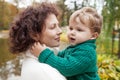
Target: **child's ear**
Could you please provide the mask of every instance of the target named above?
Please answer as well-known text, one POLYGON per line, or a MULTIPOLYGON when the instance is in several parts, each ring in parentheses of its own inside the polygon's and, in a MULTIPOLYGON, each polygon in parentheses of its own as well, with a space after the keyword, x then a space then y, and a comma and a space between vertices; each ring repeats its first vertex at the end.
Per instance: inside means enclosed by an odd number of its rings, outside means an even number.
POLYGON ((98 38, 99 35, 98 32, 94 32, 92 35, 91 39, 95 39, 98 38))

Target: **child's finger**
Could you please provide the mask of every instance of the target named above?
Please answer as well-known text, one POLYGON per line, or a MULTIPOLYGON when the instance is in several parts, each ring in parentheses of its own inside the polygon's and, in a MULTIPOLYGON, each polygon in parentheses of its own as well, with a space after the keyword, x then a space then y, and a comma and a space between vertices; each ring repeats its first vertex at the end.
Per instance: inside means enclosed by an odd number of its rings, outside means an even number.
POLYGON ((43 47, 46 47, 45 43, 44 45, 43 43, 43 47))
POLYGON ((33 47, 35 47, 41 44, 38 43, 40 42, 35 42, 33 45, 33 47))
POLYGON ((35 45, 31 46, 31 50, 33 50, 35 46, 33 46, 35 45))
POLYGON ((36 45, 43 45, 39 43, 41 42, 37 42, 36 45))
POLYGON ((35 42, 34 46, 37 46, 38 42, 35 42))

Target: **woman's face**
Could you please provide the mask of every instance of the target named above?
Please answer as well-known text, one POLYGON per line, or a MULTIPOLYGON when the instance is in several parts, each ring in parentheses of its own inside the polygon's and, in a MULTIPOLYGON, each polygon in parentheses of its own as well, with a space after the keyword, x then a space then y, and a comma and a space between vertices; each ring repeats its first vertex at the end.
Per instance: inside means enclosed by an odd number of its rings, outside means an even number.
POLYGON ((43 28, 41 36, 41 41, 40 39, 41 43, 45 44, 50 47, 58 47, 60 44, 60 35, 62 32, 62 31, 59 26, 59 23, 55 15, 54 14, 50 14, 50 16, 49 14, 45 22, 45 26, 44 27, 46 28, 43 28))

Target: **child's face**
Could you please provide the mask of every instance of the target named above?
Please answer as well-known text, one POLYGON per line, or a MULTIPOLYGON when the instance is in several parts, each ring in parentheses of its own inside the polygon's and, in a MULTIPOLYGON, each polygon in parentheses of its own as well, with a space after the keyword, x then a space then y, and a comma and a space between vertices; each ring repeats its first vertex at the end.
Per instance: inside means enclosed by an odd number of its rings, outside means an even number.
POLYGON ((92 33, 88 27, 80 22, 81 21, 77 22, 76 22, 71 19, 70 18, 69 25, 69 29, 67 35, 68 35, 68 39, 70 43, 70 44, 75 45, 83 42, 91 39, 92 37, 92 33))
POLYGON ((46 20, 45 24, 46 24, 45 28, 43 30, 40 38, 41 40, 40 39, 41 43, 45 44, 50 47, 58 47, 60 44, 60 35, 62 32, 62 31, 59 26, 58 23, 59 25, 59 23, 55 15, 54 14, 50 14, 46 20))

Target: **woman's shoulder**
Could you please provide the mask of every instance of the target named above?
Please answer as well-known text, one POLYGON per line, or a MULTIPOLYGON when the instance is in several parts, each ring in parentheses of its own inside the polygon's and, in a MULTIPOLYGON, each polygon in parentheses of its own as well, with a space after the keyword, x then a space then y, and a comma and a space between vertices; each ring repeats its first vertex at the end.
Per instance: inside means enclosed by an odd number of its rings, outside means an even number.
POLYGON ((30 53, 28 54, 27 55, 24 59, 22 65, 21 72, 21 76, 22 80, 53 80, 57 79, 61 80, 65 80, 65 77, 62 76, 59 72, 60 71, 58 71, 54 68, 49 65, 44 63, 40 63, 37 58, 36 58, 32 55, 30 53))
MULTIPOLYGON (((38 60, 31 58, 28 58, 24 59, 22 66, 21 75, 21 77, 26 78, 32 78, 30 79, 25 79, 28 80, 32 80, 33 77, 35 80, 39 79, 40 80, 53 80, 57 78, 61 78, 61 80, 65 80, 65 79, 56 69, 52 67, 47 64, 38 62, 38 60)), ((25 80, 24 78, 23 80, 25 80)))

